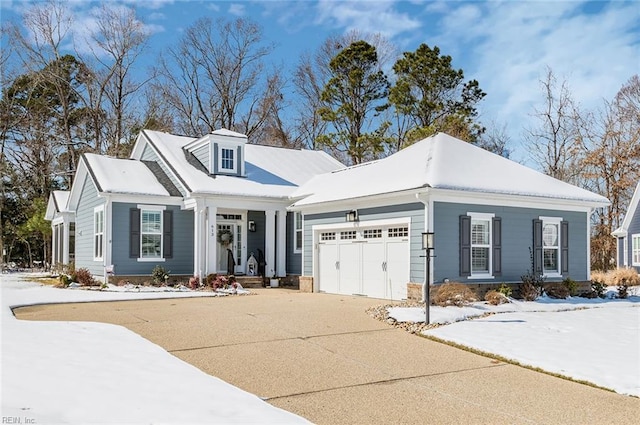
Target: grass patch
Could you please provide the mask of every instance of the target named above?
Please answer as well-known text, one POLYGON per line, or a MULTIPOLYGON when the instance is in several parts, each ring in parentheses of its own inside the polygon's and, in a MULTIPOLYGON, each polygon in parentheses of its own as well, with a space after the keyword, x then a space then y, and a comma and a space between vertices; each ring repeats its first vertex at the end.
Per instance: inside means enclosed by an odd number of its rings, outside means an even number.
POLYGON ((60 280, 56 277, 46 276, 29 276, 28 278, 26 277, 21 280, 32 282, 36 282, 44 285, 51 286, 56 286, 60 284, 60 280))

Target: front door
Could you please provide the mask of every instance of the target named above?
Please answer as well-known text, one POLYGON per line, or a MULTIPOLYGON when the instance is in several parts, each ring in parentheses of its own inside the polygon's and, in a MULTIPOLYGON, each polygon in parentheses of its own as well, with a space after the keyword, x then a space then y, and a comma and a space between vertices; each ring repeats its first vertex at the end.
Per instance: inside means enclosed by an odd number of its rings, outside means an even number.
POLYGON ((242 273, 244 265, 242 247, 243 226, 241 220, 219 220, 217 225, 218 229, 217 234, 217 272, 224 274, 235 274, 242 273), (231 259, 230 253, 234 257, 231 259))

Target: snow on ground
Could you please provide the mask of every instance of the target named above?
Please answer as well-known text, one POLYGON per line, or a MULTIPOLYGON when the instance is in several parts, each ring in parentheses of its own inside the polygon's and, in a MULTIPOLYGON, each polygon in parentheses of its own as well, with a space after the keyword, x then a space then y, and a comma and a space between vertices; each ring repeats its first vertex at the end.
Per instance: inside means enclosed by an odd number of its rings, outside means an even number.
POLYGON ((109 324, 84 322, 41 322, 16 320, 11 311, 12 307, 31 304, 204 296, 216 296, 211 292, 115 292, 57 289, 22 280, 34 277, 27 274, 2 274, 1 279, 0 304, 1 354, 1 414, 3 418, 19 418, 21 423, 73 424, 112 423, 178 423, 182 424, 203 423, 306 423, 305 419, 272 406, 255 396, 207 374, 168 353, 163 349, 123 327, 109 324))
MULTIPOLYGON (((465 308, 430 306, 430 322, 449 325, 423 331, 428 335, 517 361, 521 364, 532 366, 611 389, 619 393, 640 396, 640 288, 632 287, 629 292, 635 294, 627 299, 612 299, 613 292, 609 291, 607 299, 570 298, 565 300, 541 298, 534 302, 521 302, 515 300, 511 303, 494 306, 483 303, 475 303, 465 308)), ((389 308, 389 315, 399 321, 425 322, 425 308, 396 308, 389 308)))

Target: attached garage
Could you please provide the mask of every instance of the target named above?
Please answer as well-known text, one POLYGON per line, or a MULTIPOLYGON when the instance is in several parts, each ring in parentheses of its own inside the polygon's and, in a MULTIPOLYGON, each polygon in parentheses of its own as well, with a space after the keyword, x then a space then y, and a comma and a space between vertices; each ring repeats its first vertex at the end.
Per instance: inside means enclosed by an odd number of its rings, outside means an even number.
POLYGON ((399 300, 407 298, 406 286, 409 281, 410 265, 409 222, 383 225, 363 222, 354 227, 320 228, 315 230, 317 245, 317 271, 318 289, 322 292, 351 295, 361 295, 377 298, 399 300))

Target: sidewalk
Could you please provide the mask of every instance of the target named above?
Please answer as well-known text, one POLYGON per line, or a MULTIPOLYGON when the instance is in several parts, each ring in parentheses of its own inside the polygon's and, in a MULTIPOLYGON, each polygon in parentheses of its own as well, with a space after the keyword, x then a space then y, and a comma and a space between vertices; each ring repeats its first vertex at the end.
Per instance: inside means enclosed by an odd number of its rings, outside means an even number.
POLYGON ((300 415, 318 424, 397 423, 477 424, 524 423, 635 423, 640 413, 640 403, 638 399, 612 393, 500 362, 422 338, 388 326, 371 318, 364 312, 366 308, 384 302, 375 299, 322 294, 308 294, 286 289, 257 289, 257 295, 239 297, 137 301, 30 307, 15 312, 20 319, 99 321, 123 325, 204 371, 263 398, 272 404, 300 415))

